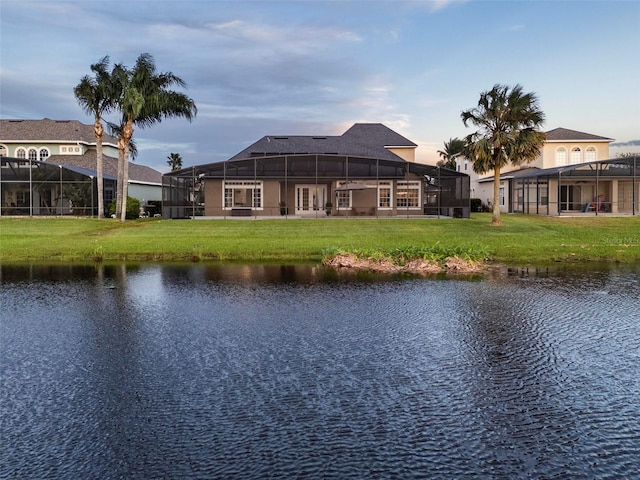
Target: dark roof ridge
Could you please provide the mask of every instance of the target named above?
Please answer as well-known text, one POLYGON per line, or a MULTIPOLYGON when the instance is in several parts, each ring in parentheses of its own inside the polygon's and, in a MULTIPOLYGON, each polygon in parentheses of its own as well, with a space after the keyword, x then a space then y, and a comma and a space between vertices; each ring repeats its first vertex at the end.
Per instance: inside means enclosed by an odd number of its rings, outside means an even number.
POLYGON ((566 128, 560 127, 553 129, 546 132, 547 137, 547 141, 590 141, 588 140, 597 141, 613 141, 612 138, 600 136, 566 128))

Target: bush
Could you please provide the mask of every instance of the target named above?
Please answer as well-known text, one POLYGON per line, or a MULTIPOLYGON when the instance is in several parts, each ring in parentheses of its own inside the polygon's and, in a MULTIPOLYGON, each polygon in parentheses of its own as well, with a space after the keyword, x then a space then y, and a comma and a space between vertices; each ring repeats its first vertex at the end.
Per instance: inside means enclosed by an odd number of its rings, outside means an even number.
POLYGON ((470 208, 471 212, 482 212, 483 210, 482 203, 481 199, 477 198, 471 198, 470 201, 470 208))
MULTIPOLYGON (((140 214, 140 203, 138 199, 131 197, 127 197, 127 204, 126 219, 135 219, 139 218, 140 214)), ((113 200, 109 206, 108 212, 110 217, 116 213, 116 200, 113 200)))

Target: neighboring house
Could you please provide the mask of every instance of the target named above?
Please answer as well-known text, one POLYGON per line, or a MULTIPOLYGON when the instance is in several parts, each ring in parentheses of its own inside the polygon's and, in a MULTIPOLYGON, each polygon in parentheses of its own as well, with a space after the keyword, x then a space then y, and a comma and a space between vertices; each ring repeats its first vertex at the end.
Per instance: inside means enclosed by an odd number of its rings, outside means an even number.
MULTIPOLYGON (((69 213, 69 196, 76 196, 76 214, 80 197, 70 190, 70 184, 60 179, 66 176, 52 173, 51 166, 55 166, 83 185, 88 181, 94 184, 92 197, 86 192, 79 196, 84 198, 82 210, 87 215, 96 214, 97 194, 95 183, 96 171, 96 142, 92 124, 86 125, 74 120, 0 120, 0 152, 4 168, 0 170, 0 214, 27 214, 32 215, 69 213), (40 179, 45 177, 48 185, 46 189, 40 179), (28 170, 33 170, 38 175, 31 175, 28 170), (40 182, 35 190, 33 182, 40 182)), ((141 203, 162 198, 162 173, 149 167, 129 162, 129 196, 139 199, 141 203)), ((105 134, 103 138, 103 166, 105 207, 114 199, 116 191, 117 165, 118 150, 116 137, 105 134)))
POLYGON ((416 144, 381 124, 355 124, 341 136, 265 136, 227 161, 190 167, 163 175, 163 217, 168 218, 181 218, 200 215, 213 217, 293 215, 313 217, 329 215, 352 216, 421 216, 427 214, 469 217, 469 177, 461 173, 415 162, 416 144))
MULTIPOLYGON (((634 159, 609 159, 609 145, 614 139, 562 128, 557 128, 546 132, 547 137, 540 156, 533 162, 516 167, 510 166, 501 170, 500 195, 500 209, 504 212, 546 214, 602 212, 637 214, 639 193, 637 165, 634 159)), ((491 205, 493 194, 493 171, 480 175, 473 172, 473 164, 467 159, 463 157, 457 159, 457 170, 469 174, 471 178, 471 198, 479 198, 485 205, 491 205)))

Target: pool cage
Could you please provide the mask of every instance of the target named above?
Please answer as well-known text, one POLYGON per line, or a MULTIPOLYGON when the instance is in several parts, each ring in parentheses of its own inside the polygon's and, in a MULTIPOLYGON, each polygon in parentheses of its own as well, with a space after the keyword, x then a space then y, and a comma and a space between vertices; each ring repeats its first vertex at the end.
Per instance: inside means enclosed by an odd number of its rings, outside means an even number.
MULTIPOLYGON (((64 215, 83 216, 97 216, 97 183, 94 172, 79 167, 62 165, 37 160, 0 157, 0 216, 60 216, 64 215)), ((104 179, 105 205, 111 200, 115 189, 116 179, 105 174, 104 179)))
POLYGON ((597 215, 605 213, 637 215, 640 213, 640 162, 638 156, 599 161, 527 172, 512 178, 510 195, 511 203, 510 210, 515 213, 551 215, 574 214, 590 214, 597 215))
MULTIPOLYGON (((301 201, 295 185, 316 186, 322 189, 324 203, 329 204, 334 214, 345 216, 359 215, 376 216, 383 214, 387 216, 420 215, 447 216, 468 218, 470 214, 470 180, 468 175, 455 171, 418 163, 373 158, 323 154, 260 156, 259 157, 227 161, 190 167, 163 175, 163 218, 187 218, 209 215, 211 204, 220 205, 222 209, 215 216, 233 216, 233 208, 227 207, 233 192, 223 186, 235 183, 245 189, 249 215, 272 215, 293 214, 291 206, 301 201), (358 210, 349 203, 347 208, 341 208, 342 199, 352 200, 350 196, 359 196, 370 199, 368 208, 358 210), (395 198, 381 198, 387 184, 395 198), (350 191, 350 184, 363 192, 350 191)), ((318 216, 324 213, 325 205, 314 205, 312 209, 318 216)))

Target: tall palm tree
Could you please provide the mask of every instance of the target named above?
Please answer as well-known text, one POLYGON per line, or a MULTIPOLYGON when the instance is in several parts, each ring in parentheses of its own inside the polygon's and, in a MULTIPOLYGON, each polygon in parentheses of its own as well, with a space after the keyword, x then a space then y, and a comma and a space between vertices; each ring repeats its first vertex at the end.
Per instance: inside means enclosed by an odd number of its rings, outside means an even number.
POLYGON ((452 170, 456 170, 456 158, 463 153, 465 146, 465 141, 456 137, 457 138, 450 138, 448 142, 444 142, 444 150, 438 150, 437 152, 442 159, 438 163, 439 166, 452 170))
POLYGON ((172 172, 182 169, 182 159, 179 153, 172 153, 167 157, 168 159, 167 163, 170 167, 172 172))
POLYGON ((546 138, 545 133, 539 130, 545 119, 544 114, 538 105, 538 99, 535 93, 524 93, 521 85, 517 84, 511 88, 505 85, 496 84, 490 91, 481 93, 477 107, 462 112, 461 117, 465 126, 472 124, 479 129, 465 138, 466 147, 463 154, 472 162, 474 171, 480 174, 494 170, 493 210, 492 225, 500 225, 500 207, 499 202, 500 172, 503 167, 510 165, 521 165, 535 160, 538 156, 546 138))
POLYGON ((98 219, 104 218, 104 203, 102 138, 104 133, 104 128, 102 124, 102 116, 112 110, 113 106, 113 96, 111 86, 111 79, 108 71, 109 63, 109 57, 105 56, 97 63, 90 66, 91 70, 94 75, 93 77, 87 76, 82 77, 79 84, 74 89, 74 94, 79 104, 86 113, 94 116, 94 133, 96 140, 96 164, 98 199, 98 219))
POLYGON ((133 69, 129 70, 123 66, 118 65, 113 74, 117 79, 119 89, 118 106, 121 112, 121 129, 119 141, 119 164, 122 156, 122 179, 118 178, 118 186, 122 185, 120 216, 122 221, 125 221, 128 184, 128 159, 130 146, 134 131, 134 125, 144 128, 160 122, 166 118, 183 117, 190 121, 197 115, 197 109, 193 100, 184 94, 168 89, 173 86, 186 87, 186 83, 179 77, 170 72, 166 73, 157 73, 154 59, 150 54, 144 53, 139 56, 133 69))

